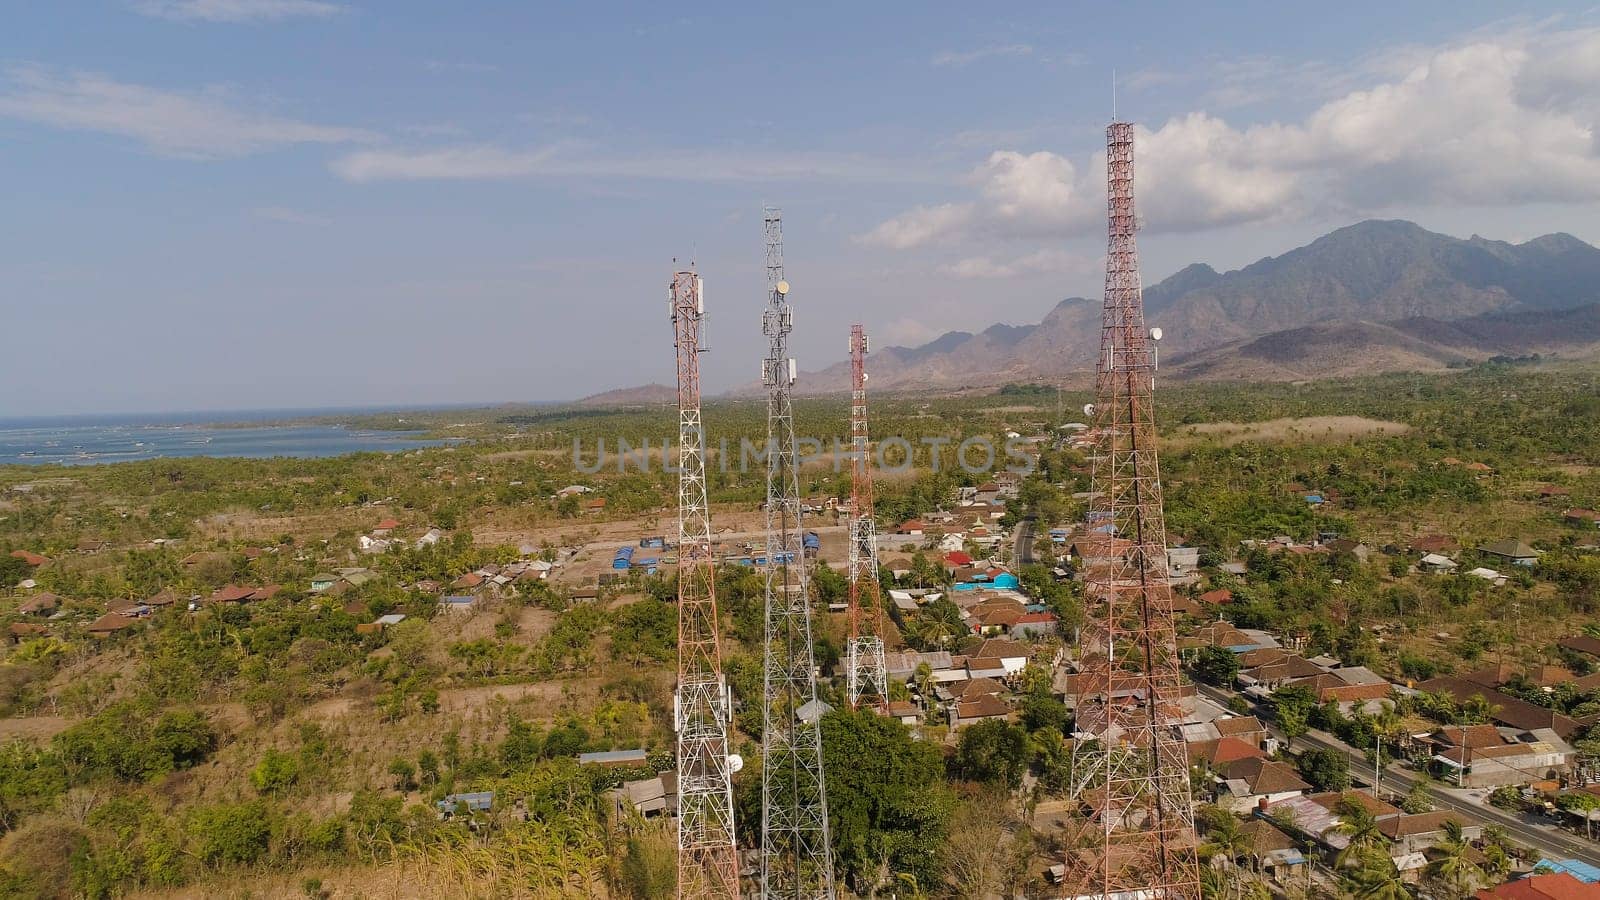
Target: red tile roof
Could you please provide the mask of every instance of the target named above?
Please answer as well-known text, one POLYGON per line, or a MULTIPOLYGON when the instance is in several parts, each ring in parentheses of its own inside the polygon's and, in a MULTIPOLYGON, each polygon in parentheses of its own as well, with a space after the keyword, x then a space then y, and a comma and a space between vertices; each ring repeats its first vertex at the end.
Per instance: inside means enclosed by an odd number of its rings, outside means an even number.
POLYGON ((1538 875, 1506 883, 1495 887, 1482 889, 1474 895, 1477 900, 1600 900, 1600 884, 1586 884, 1567 872, 1538 875))
POLYGON ((957 714, 960 719, 973 719, 993 717, 1002 717, 1009 714, 1009 707, 1002 701, 992 695, 986 694, 974 700, 959 703, 957 707, 957 714))
POLYGON ((13 551, 9 554, 11 557, 21 559, 30 566, 37 567, 42 565, 49 561, 47 557, 39 554, 24 550, 19 549, 13 551))

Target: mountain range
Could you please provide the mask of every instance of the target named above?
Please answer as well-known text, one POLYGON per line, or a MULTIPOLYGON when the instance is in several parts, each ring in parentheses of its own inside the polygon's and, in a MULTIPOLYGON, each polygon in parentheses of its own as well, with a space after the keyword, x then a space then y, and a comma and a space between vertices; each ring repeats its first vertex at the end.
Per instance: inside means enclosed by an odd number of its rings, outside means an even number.
MULTIPOLYGON (((1580 356, 1600 351, 1600 250, 1568 234, 1550 234, 1517 244, 1476 237, 1462 239, 1432 232, 1408 221, 1372 220, 1341 228, 1297 249, 1224 274, 1197 262, 1144 291, 1147 323, 1163 328, 1162 365, 1172 378, 1293 380, 1403 370, 1437 370, 1503 356, 1544 355, 1580 356)), ((873 351, 868 361, 874 389, 987 387, 1010 381, 1070 379, 1091 372, 1099 343, 1100 301, 1074 297, 1060 302, 1037 325, 995 325, 976 333, 953 331, 917 347, 890 346, 873 351)), ((848 361, 802 376, 797 389, 810 394, 848 391, 848 361)))

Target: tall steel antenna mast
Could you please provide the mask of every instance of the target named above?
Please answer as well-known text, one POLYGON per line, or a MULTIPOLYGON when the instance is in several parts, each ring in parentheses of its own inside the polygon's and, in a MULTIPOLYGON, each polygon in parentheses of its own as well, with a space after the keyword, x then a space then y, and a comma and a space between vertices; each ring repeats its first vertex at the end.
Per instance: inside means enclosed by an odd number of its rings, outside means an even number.
POLYGON ((679 411, 678 486, 678 625, 679 671, 673 711, 677 734, 678 816, 678 898, 737 898, 740 892, 731 777, 742 762, 730 753, 731 699, 722 672, 705 464, 705 436, 702 422, 699 355, 703 350, 701 336, 704 317, 703 282, 693 269, 674 273, 669 298, 676 350, 679 411))
POLYGON ((1114 121, 1108 128, 1108 251, 1096 401, 1091 412, 1098 440, 1092 459, 1094 498, 1089 516, 1094 557, 1086 560, 1087 616, 1081 633, 1073 765, 1084 819, 1067 850, 1066 896, 1080 898, 1151 898, 1197 900, 1201 894, 1187 753, 1178 725, 1184 714, 1180 706, 1181 676, 1172 614, 1154 414, 1155 342, 1162 336, 1158 328, 1146 333, 1135 234, 1132 124, 1114 121))
POLYGON ((764 636, 761 897, 770 898, 834 898, 835 891, 822 756, 809 593, 804 554, 798 464, 798 444, 794 430, 791 391, 797 368, 786 347, 793 320, 783 266, 781 213, 773 207, 764 210, 767 303, 762 327, 770 348, 761 372, 768 391, 768 416, 764 636))
POLYGON ((852 325, 849 348, 852 373, 852 492, 849 522, 849 641, 846 653, 846 683, 849 703, 855 709, 865 704, 881 708, 888 703, 888 692, 881 593, 879 584, 877 543, 873 510, 874 503, 867 421, 865 357, 868 351, 867 338, 861 324, 852 325))

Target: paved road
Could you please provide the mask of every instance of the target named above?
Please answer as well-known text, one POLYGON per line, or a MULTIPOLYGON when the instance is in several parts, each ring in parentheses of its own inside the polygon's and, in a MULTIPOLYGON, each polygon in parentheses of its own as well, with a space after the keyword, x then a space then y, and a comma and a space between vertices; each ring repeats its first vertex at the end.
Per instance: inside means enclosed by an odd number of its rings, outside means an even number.
MULTIPOLYGON (((1456 812, 1472 824, 1500 826, 1515 842, 1534 849, 1551 858, 1571 858, 1600 866, 1600 846, 1562 829, 1540 822, 1527 815, 1509 813, 1486 803, 1474 802, 1451 792, 1431 782, 1426 789, 1436 808, 1456 812)), ((1371 785, 1372 769, 1364 754, 1325 732, 1313 730, 1295 740, 1295 746, 1331 750, 1352 758, 1351 775, 1355 783, 1371 785)), ((1390 764, 1382 773, 1383 786, 1391 790, 1407 793, 1417 782, 1425 780, 1416 773, 1390 764)), ((1225 703, 1230 694, 1209 685, 1199 684, 1199 689, 1210 698, 1225 703)), ((1276 729, 1269 721, 1269 729, 1276 729)))
POLYGON ((1013 558, 1019 566, 1033 563, 1033 523, 1031 519, 1022 519, 1017 523, 1015 531, 1015 542, 1013 558))

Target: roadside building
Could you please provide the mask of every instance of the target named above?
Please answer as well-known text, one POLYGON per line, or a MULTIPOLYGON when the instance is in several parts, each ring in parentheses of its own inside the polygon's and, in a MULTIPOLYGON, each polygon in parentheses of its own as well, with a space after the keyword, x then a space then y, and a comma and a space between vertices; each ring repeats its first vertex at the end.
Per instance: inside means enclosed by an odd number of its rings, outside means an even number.
POLYGON ((1469 840, 1478 840, 1482 834, 1482 826, 1470 824, 1454 813, 1446 811, 1436 811, 1418 814, 1405 814, 1385 818, 1378 821, 1378 828, 1391 842, 1393 855, 1424 852, 1445 837, 1445 822, 1455 822, 1461 826, 1464 837, 1469 840))

